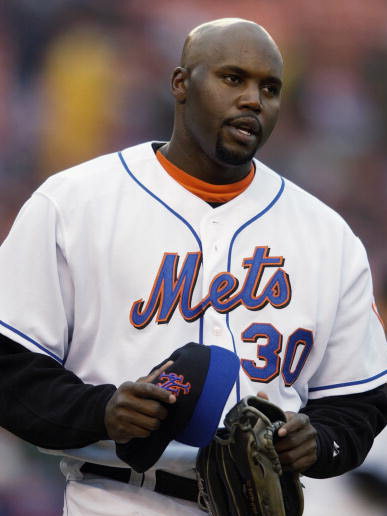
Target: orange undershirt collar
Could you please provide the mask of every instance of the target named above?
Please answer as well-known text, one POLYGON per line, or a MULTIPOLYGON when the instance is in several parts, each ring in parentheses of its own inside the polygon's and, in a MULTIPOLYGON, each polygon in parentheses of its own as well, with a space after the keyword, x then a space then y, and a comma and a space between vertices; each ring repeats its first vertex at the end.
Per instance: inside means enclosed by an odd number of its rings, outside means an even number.
POLYGON ((172 163, 159 151, 157 151, 156 156, 160 163, 169 175, 185 188, 202 199, 207 202, 221 203, 225 203, 231 200, 243 192, 250 184, 254 177, 254 165, 252 164, 248 175, 240 181, 234 183, 222 185, 216 185, 205 182, 190 175, 179 168, 172 163))

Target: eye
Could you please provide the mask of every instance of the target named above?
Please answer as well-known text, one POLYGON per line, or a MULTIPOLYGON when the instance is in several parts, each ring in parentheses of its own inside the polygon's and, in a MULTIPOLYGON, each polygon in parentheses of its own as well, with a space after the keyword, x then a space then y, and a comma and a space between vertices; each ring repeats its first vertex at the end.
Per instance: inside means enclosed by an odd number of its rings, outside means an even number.
POLYGON ((238 75, 234 74, 225 74, 223 77, 224 81, 228 84, 234 86, 241 84, 242 80, 238 75))
POLYGON ((262 90, 265 94, 266 96, 271 98, 276 97, 278 96, 280 92, 280 88, 278 85, 274 84, 268 84, 263 87, 262 90))

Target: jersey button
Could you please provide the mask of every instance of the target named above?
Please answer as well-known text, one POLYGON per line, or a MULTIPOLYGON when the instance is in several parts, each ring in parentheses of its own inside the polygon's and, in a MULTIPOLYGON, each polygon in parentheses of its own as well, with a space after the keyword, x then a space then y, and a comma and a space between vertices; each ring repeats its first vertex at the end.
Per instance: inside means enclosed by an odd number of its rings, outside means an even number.
POLYGON ((215 336, 220 336, 222 332, 222 331, 221 327, 217 326, 214 326, 213 328, 213 332, 215 336))
POLYGON ((218 246, 216 242, 214 245, 214 251, 218 252, 216 251, 218 251, 218 246))

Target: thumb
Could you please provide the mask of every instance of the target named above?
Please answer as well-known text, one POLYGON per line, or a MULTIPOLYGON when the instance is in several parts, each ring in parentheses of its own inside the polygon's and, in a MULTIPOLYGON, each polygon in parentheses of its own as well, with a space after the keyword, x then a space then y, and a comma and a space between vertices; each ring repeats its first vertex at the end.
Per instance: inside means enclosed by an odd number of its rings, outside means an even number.
POLYGON ((257 394, 257 397, 259 397, 268 401, 269 399, 268 395, 264 392, 263 391, 259 391, 257 394))

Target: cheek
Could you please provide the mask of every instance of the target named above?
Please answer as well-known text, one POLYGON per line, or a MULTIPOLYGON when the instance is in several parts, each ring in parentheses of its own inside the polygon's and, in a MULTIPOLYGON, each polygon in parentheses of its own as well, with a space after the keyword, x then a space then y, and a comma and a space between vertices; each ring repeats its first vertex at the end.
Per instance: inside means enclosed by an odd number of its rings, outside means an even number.
POLYGON ((196 133, 198 130, 201 134, 204 132, 204 137, 211 137, 213 133, 218 132, 223 118, 223 105, 218 95, 210 89, 204 87, 199 91, 193 93, 187 97, 186 106, 186 121, 189 125, 190 129, 196 133))
POLYGON ((277 120, 278 120, 280 107, 280 102, 276 102, 268 106, 265 113, 265 124, 267 129, 271 132, 276 124, 277 120))
POLYGON ((224 95, 222 95, 222 89, 220 88, 210 80, 204 80, 199 83, 201 84, 196 84, 191 88, 190 93, 187 99, 190 104, 190 109, 195 113, 212 121, 222 119, 225 108, 225 102, 224 95))
POLYGON ((263 128, 263 137, 261 141, 260 146, 264 144, 270 136, 277 122, 279 114, 279 103, 271 107, 265 111, 264 123, 263 128))

